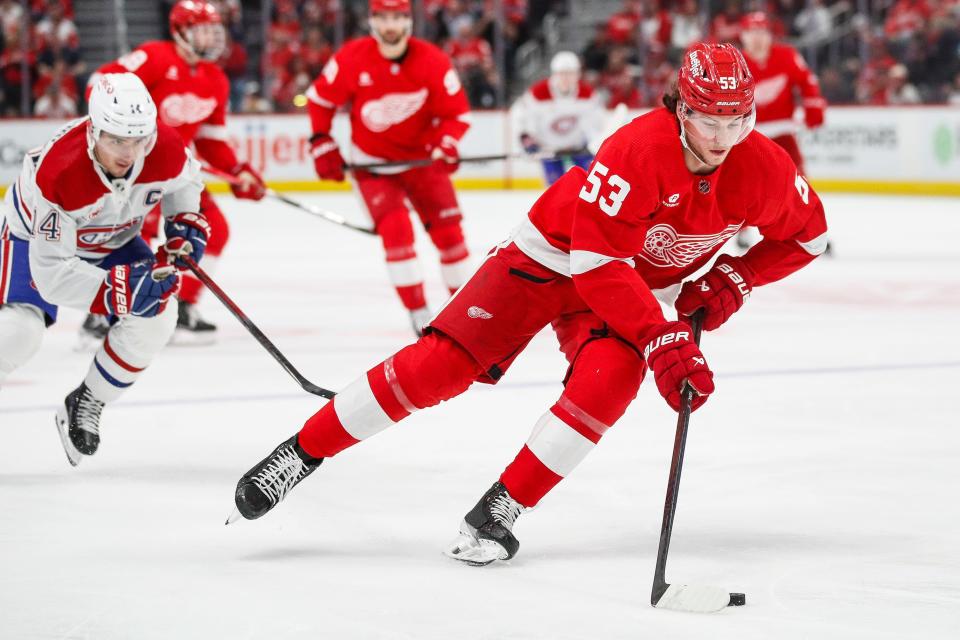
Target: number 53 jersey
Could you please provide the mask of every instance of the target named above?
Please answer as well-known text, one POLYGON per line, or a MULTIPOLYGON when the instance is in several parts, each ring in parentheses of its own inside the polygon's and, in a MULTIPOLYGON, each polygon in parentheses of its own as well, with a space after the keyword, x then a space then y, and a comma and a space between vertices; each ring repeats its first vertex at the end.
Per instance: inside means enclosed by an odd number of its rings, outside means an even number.
POLYGON ((672 113, 661 107, 630 122, 605 141, 588 173, 574 167, 540 197, 512 239, 523 252, 546 267, 566 276, 578 276, 618 261, 634 268, 651 290, 665 289, 679 283, 705 265, 733 235, 746 226, 758 226, 764 240, 744 257, 752 271, 754 287, 777 280, 800 268, 826 249, 826 223, 822 204, 803 176, 799 175, 791 159, 780 147, 755 131, 733 148, 720 166, 708 175, 693 174, 685 167, 678 123, 672 113))

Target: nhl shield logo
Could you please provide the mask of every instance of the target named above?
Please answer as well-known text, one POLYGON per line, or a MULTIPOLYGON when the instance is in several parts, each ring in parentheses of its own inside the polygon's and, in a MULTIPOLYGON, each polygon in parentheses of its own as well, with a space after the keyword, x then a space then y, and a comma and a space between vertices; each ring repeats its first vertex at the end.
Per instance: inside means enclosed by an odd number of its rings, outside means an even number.
POLYGON ((705 180, 706 179, 701 179, 698 185, 698 189, 701 194, 708 194, 711 188, 709 181, 705 180))

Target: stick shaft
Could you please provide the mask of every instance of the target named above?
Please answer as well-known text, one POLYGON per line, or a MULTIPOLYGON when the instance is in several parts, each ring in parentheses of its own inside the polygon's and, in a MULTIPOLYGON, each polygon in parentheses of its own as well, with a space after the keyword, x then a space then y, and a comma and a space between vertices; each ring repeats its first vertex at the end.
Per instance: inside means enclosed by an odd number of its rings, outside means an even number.
MULTIPOLYGON (((668 586, 665 579, 665 570, 676 510, 686 442, 694 392, 691 386, 687 383, 682 392, 670 471, 667 488, 651 599, 652 604, 656 605, 668 586)), ((699 345, 702 322, 702 312, 697 312, 692 319, 692 326, 695 342, 699 345)))
POLYGON ((266 350, 305 391, 328 399, 334 397, 334 392, 318 386, 303 377, 282 353, 200 266, 189 256, 182 256, 188 267, 197 277, 237 319, 266 350))

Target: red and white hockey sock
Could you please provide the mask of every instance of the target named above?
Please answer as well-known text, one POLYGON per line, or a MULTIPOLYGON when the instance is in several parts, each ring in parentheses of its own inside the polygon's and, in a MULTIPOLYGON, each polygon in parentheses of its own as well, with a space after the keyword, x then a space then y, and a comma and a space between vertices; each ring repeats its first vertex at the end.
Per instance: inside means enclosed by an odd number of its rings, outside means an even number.
POLYGON ((422 270, 414 247, 410 245, 401 247, 394 247, 386 250, 386 263, 389 277, 406 309, 412 311, 426 307, 422 270))
POLYGON ((464 350, 446 336, 430 334, 384 361, 350 384, 336 395, 332 400, 306 422, 299 434, 299 444, 312 458, 330 457, 402 420, 416 410, 432 406, 462 393, 482 372, 480 368, 464 350))
POLYGON ((431 226, 429 230, 430 238, 440 254, 441 270, 442 279, 452 295, 468 280, 472 272, 469 255, 460 223, 457 221, 431 226))
POLYGON ((557 403, 539 419, 527 441, 515 459, 503 472, 500 479, 515 500, 527 507, 533 507, 580 463, 594 447, 609 426, 600 422, 575 405, 566 396, 561 396, 557 403))

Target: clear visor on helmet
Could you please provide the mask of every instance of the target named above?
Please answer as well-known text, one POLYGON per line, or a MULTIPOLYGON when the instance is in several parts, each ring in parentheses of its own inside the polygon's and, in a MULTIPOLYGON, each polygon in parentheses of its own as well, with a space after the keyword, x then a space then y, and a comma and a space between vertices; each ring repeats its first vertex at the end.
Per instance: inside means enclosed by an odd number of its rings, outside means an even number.
POLYGON ((217 61, 223 54, 226 47, 226 33, 222 23, 200 23, 192 26, 181 31, 178 40, 202 60, 211 61, 217 61))
POLYGON ((737 116, 719 116, 695 111, 681 101, 678 107, 678 116, 685 130, 699 139, 711 142, 722 148, 731 147, 743 141, 754 128, 756 119, 756 112, 754 107, 748 113, 737 116))
POLYGON ((119 136, 103 131, 97 131, 93 137, 96 155, 99 162, 113 174, 118 169, 124 171, 151 152, 156 142, 157 137, 156 132, 146 136, 134 137, 119 136))

